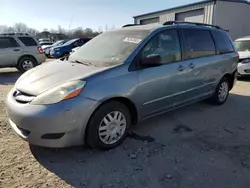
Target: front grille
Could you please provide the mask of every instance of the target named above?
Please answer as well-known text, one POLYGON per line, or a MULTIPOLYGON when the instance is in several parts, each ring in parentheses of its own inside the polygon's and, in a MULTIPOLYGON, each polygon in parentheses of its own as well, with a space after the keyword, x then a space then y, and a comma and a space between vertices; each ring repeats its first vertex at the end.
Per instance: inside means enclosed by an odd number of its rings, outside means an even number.
POLYGON ((13 92, 13 96, 15 100, 19 103, 24 104, 28 103, 33 100, 35 96, 29 94, 18 90, 16 90, 13 92))
POLYGON ((244 73, 250 73, 250 69, 243 70, 246 72, 244 73))

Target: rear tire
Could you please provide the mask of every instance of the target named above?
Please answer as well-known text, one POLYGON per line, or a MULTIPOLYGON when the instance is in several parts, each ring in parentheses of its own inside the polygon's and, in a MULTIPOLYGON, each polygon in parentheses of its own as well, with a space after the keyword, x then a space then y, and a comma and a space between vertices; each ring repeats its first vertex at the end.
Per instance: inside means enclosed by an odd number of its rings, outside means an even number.
POLYGON ((109 149, 113 148, 117 146, 125 139, 127 132, 128 129, 131 122, 131 117, 130 113, 128 109, 123 103, 116 101, 111 101, 102 105, 95 111, 90 120, 86 131, 86 140, 89 146, 93 148, 102 149, 109 149))
POLYGON ((36 65, 37 67, 37 61, 32 57, 24 57, 20 59, 18 63, 17 69, 21 72, 23 73, 35 67, 36 65))
POLYGON ((222 79, 217 86, 216 90, 212 98, 210 98, 210 100, 213 104, 217 105, 221 105, 225 103, 229 95, 230 86, 228 78, 225 77, 223 78, 222 79))

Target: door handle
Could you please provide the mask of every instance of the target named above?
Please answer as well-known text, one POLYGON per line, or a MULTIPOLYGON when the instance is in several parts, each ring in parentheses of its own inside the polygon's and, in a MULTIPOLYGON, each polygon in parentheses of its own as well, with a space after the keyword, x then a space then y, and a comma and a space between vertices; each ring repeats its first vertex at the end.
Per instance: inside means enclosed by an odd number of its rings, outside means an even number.
POLYGON ((195 68, 195 64, 193 63, 191 63, 187 66, 191 69, 194 69, 195 68))
POLYGON ((178 70, 180 72, 184 71, 185 70, 185 66, 181 65, 179 65, 178 70))
POLYGON ((15 49, 12 51, 16 51, 16 52, 21 50, 19 49, 15 49))

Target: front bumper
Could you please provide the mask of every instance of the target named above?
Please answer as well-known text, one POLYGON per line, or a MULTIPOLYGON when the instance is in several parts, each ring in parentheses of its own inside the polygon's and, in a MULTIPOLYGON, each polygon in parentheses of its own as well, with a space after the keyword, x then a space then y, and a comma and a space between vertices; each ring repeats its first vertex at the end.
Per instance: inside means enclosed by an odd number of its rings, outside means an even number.
POLYGON ((245 64, 239 63, 238 66, 238 73, 243 76, 250 75, 250 63, 245 64))
POLYGON ((50 51, 50 56, 56 58, 61 57, 61 52, 59 51, 50 51))
POLYGON ((31 144, 36 145, 48 147, 58 147, 56 148, 80 145, 84 143, 85 130, 89 119, 94 110, 99 104, 97 101, 92 100, 81 97, 80 96, 72 99, 55 104, 47 105, 32 105, 28 103, 24 104, 18 102, 14 99, 13 94, 11 90, 7 98, 7 105, 10 125, 17 135, 31 144))

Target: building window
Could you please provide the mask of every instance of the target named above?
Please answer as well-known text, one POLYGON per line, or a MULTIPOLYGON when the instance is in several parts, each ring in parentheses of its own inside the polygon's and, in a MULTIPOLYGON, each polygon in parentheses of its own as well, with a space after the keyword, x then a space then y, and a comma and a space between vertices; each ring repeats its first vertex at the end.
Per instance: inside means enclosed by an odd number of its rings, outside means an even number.
POLYGON ((153 17, 155 18, 144 19, 140 20, 140 24, 143 25, 145 25, 155 23, 159 23, 159 17, 153 17))

